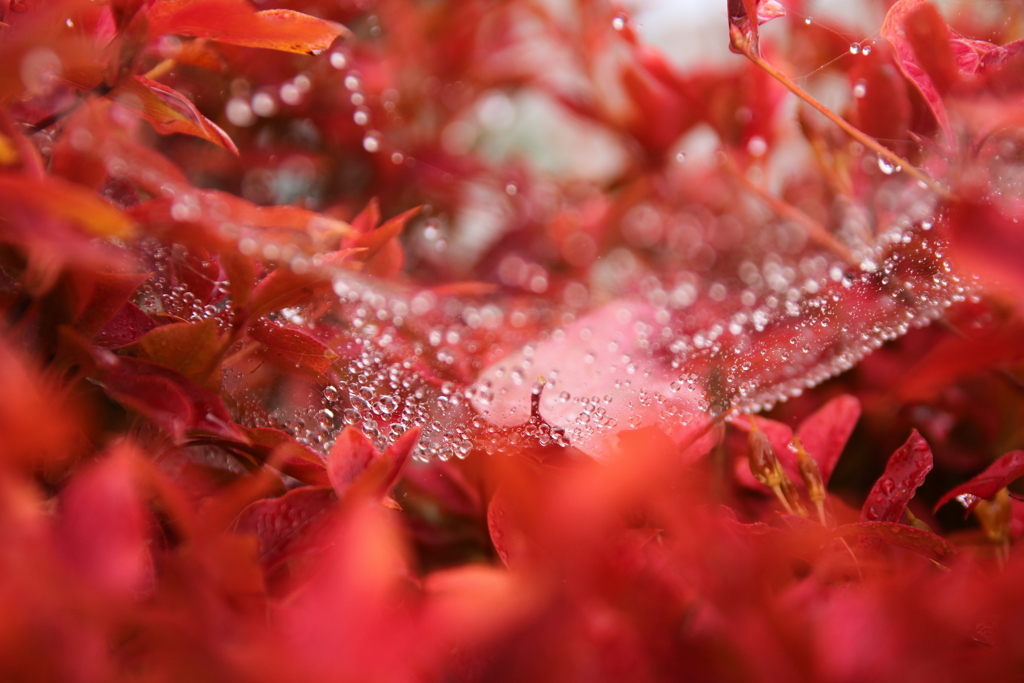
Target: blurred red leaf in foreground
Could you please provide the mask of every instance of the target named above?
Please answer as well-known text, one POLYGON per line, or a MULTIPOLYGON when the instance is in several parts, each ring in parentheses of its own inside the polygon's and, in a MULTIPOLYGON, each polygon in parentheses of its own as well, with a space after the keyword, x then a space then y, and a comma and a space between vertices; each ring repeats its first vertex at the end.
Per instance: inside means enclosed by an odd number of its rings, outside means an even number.
POLYGON ((1024 671, 1024 505, 1017 497, 1024 468, 1021 215, 1024 34, 1010 2, 950 9, 921 0, 860 0, 838 15, 798 2, 721 0, 680 15, 674 4, 463 0, 353 2, 220 0, 0 1, 0 590, 0 680, 454 681, 1013 681, 1024 671))

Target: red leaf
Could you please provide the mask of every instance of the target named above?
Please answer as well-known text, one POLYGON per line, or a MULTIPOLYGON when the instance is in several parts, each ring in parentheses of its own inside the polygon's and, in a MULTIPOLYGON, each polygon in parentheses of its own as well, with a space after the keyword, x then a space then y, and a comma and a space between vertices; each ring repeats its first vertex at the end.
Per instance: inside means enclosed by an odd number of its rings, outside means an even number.
POLYGON ((60 495, 58 537, 61 554, 77 576, 89 582, 91 586, 105 595, 126 598, 136 595, 151 579, 152 564, 146 539, 146 514, 126 447, 122 446, 111 455, 78 472, 60 495))
POLYGON ((49 382, 35 369, 35 363, 15 352, 4 339, 0 338, 0 376, 3 388, 0 395, 0 467, 6 472, 13 466, 22 465, 31 470, 44 469, 64 462, 75 455, 74 444, 80 437, 82 425, 78 423, 77 416, 68 404, 65 390, 60 390, 49 382))
POLYGON ((913 109, 909 94, 907 81, 894 65, 890 50, 885 49, 885 43, 879 43, 870 55, 861 54, 847 73, 851 86, 859 91, 855 99, 856 115, 855 123, 858 128, 899 154, 906 154, 913 109))
POLYGON ((982 500, 991 499, 1003 488, 1024 475, 1024 451, 1017 450, 1006 453, 995 461, 979 474, 945 494, 936 504, 934 508, 936 510, 955 498, 959 499, 969 513, 982 500))
MULTIPOLYGON (((785 8, 775 0, 728 0, 728 18, 731 31, 736 30, 749 46, 751 51, 756 55, 760 55, 759 42, 759 26, 774 18, 786 15, 785 8), (752 15, 756 16, 756 21, 749 21, 752 15)), ((735 39, 731 34, 730 49, 741 54, 743 50, 735 43, 735 39)))
POLYGON ((352 219, 350 224, 353 230, 360 234, 369 232, 379 225, 382 216, 378 198, 373 197, 356 217, 352 219))
MULTIPOLYGON (((404 262, 404 252, 398 238, 408 221, 419 213, 423 207, 416 207, 391 218, 379 227, 361 234, 346 246, 365 250, 358 256, 365 264, 365 269, 369 274, 386 279, 393 278, 400 272, 404 262)), ((371 206, 364 209, 372 214, 363 220, 368 220, 373 217, 371 206)))
POLYGON ((819 468, 823 482, 826 486, 861 413, 859 401, 853 395, 842 395, 831 400, 804 420, 798 429, 797 434, 807 453, 815 458, 819 468))
POLYGON ((253 533, 257 536, 260 562, 268 572, 296 554, 318 550, 325 540, 319 536, 329 525, 331 514, 337 507, 338 499, 333 490, 327 487, 304 487, 293 490, 278 498, 260 500, 250 505, 241 512, 233 528, 240 533, 253 533))
POLYGON ((299 304, 330 288, 330 282, 315 275, 298 274, 288 268, 278 268, 265 277, 254 289, 251 295, 248 314, 250 319, 256 319, 268 313, 299 304))
POLYGON ((228 135, 219 127, 200 113, 188 99, 178 91, 141 76, 133 76, 132 78, 123 80, 110 96, 122 105, 139 112, 145 120, 151 124, 156 131, 162 134, 180 133, 201 138, 213 143, 237 155, 238 149, 228 135))
POLYGON ((158 364, 97 349, 93 355, 100 373, 100 380, 110 397, 150 418, 162 427, 178 442, 183 441, 186 434, 207 435, 245 443, 245 436, 234 424, 220 397, 205 390, 177 372, 158 364))
POLYGON ((478 518, 482 506, 479 492, 470 483, 460 469, 452 462, 436 459, 426 463, 411 463, 404 472, 402 482, 402 490, 407 495, 414 492, 422 496, 438 507, 446 514, 478 518))
POLYGON ((1024 260, 1024 236, 1019 223, 1024 217, 1024 204, 1019 197, 1007 198, 1001 203, 958 201, 943 215, 943 226, 948 230, 952 256, 958 264, 984 277, 993 279, 1012 290, 1015 294, 1024 289, 1024 270, 1019 266, 1024 260))
POLYGON ((270 349, 285 356, 289 361, 314 370, 319 373, 326 373, 338 356, 334 351, 308 334, 296 328, 276 324, 261 318, 251 325, 248 331, 250 337, 262 343, 270 349))
POLYGON ((107 323, 93 338, 94 343, 101 347, 109 349, 119 348, 134 343, 146 333, 156 327, 156 323, 149 316, 133 303, 127 302, 107 323))
POLYGON ((956 138, 942 98, 966 75, 973 75, 985 70, 986 63, 997 63, 1018 49, 1010 45, 1002 47, 983 41, 964 38, 951 29, 934 6, 926 0, 900 0, 889 9, 881 29, 881 34, 894 49, 901 71, 920 91, 945 135, 947 143, 952 143, 956 138))
POLYGON ((946 138, 947 144, 955 139, 942 97, 943 91, 940 86, 948 87, 948 81, 952 64, 952 54, 949 43, 952 34, 935 8, 926 0, 900 0, 889 9, 881 28, 881 34, 894 49, 900 70, 919 90, 935 117, 946 138))
POLYGON ((317 486, 329 486, 330 482, 324 462, 320 456, 286 432, 268 427, 247 428, 241 427, 251 443, 249 448, 257 452, 264 461, 279 469, 285 474, 305 483, 317 486))
POLYGON ((882 476, 874 485, 863 507, 861 517, 862 522, 898 522, 907 505, 933 465, 932 453, 928 444, 914 429, 906 443, 893 453, 882 476))
POLYGON ((206 38, 220 42, 243 46, 264 48, 306 54, 316 54, 328 48, 335 39, 347 32, 343 26, 294 11, 279 9, 257 11, 246 0, 164 0, 153 5, 148 14, 151 38, 166 34, 206 38))
POLYGON ((251 294, 256 282, 256 265, 252 258, 233 251, 225 251, 220 254, 220 263, 228 279, 228 289, 233 306, 237 309, 243 309, 248 305, 251 294))
POLYGON ((868 536, 881 539, 891 544, 906 548, 938 562, 947 563, 960 555, 960 551, 957 547, 933 533, 907 525, 884 521, 864 522, 843 525, 836 528, 835 533, 840 536, 868 536))
POLYGON ((994 329, 972 330, 969 336, 948 335, 929 349, 921 359, 910 368, 898 386, 897 393, 905 402, 926 401, 964 377, 987 371, 1004 363, 1018 360, 1024 356, 1024 348, 1021 344, 1024 326, 1020 321, 1014 321, 994 329))
POLYGON ((219 333, 216 319, 210 318, 196 323, 184 322, 160 326, 146 333, 138 342, 138 350, 145 359, 174 370, 208 391, 217 392, 220 386, 220 362, 225 345, 229 340, 219 333))
POLYGON ((506 567, 511 567, 522 558, 525 541, 522 535, 511 522, 510 516, 499 487, 490 502, 487 511, 487 524, 492 544, 499 558, 506 567))
MULTIPOLYGON (((88 234, 95 236, 128 237, 134 226, 134 222, 118 209, 95 194, 79 186, 55 177, 33 178, 17 174, 2 172, 0 176, 0 216, 4 216, 12 207, 26 207, 77 225, 88 234)), ((5 222, 4 231, 12 228, 11 222, 5 222)))
POLYGON ((370 464, 380 456, 373 444, 363 432, 356 427, 348 426, 337 437, 328 457, 327 470, 331 485, 340 497, 349 487, 367 468, 370 464))
POLYGON ((150 419, 162 428, 178 443, 183 442, 189 424, 195 420, 195 412, 185 393, 170 379, 157 375, 142 375, 127 373, 112 372, 104 376, 103 383, 107 394, 116 401, 150 419))
POLYGON ((52 168, 54 174, 100 191, 112 179, 126 179, 151 196, 162 196, 190 186, 183 172, 163 155, 139 141, 134 126, 124 126, 111 102, 105 99, 89 99, 70 115, 53 149, 52 168), (84 138, 92 142, 86 146, 73 143, 84 138), (110 159, 119 159, 119 164, 109 164, 110 159))
POLYGON ((111 0, 110 7, 117 27, 119 31, 123 31, 128 25, 142 6, 145 4, 145 0, 111 0))
POLYGON ((291 206, 259 206, 227 192, 191 189, 174 197, 161 197, 139 204, 131 209, 131 214, 151 229, 160 229, 170 240, 219 252, 237 251, 239 239, 228 238, 223 231, 224 223, 232 223, 243 235, 250 236, 258 245, 271 241, 281 243, 289 242, 312 249, 322 249, 327 242, 336 243, 339 237, 350 233, 351 229, 346 223, 311 211, 291 206))
POLYGON ((118 313, 122 310, 138 287, 150 277, 150 273, 136 274, 114 273, 95 273, 87 278, 74 276, 72 285, 80 294, 88 297, 75 319, 74 325, 84 336, 91 337, 98 332, 118 313))
POLYGON ((361 489, 367 491, 372 495, 379 497, 386 496, 397 483, 410 459, 413 451, 419 440, 422 431, 420 427, 413 427, 397 439, 381 453, 379 458, 375 459, 355 484, 361 489))

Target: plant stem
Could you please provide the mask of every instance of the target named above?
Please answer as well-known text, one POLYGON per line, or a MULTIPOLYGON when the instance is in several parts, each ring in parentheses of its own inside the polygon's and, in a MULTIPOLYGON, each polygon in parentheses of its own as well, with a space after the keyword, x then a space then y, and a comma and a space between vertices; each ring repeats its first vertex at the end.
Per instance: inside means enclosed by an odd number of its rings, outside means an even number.
POLYGON ((870 136, 864 133, 823 105, 787 76, 751 50, 748 41, 737 28, 731 26, 730 34, 735 46, 749 59, 760 68, 774 78, 801 99, 838 126, 850 137, 874 152, 892 166, 899 168, 943 197, 950 197, 950 192, 927 174, 887 148, 870 136))
POLYGON ((767 203, 773 212, 780 217, 799 224, 805 228, 811 241, 837 254, 849 265, 857 265, 848 247, 840 242, 823 225, 801 210, 769 192, 749 179, 735 164, 727 155, 724 162, 725 169, 732 175, 749 191, 767 203))

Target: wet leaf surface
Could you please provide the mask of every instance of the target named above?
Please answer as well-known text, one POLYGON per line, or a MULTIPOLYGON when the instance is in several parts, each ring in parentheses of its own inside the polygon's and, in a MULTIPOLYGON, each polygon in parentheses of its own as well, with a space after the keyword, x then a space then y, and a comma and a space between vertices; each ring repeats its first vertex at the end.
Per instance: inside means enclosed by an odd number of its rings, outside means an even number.
POLYGON ((917 489, 933 466, 933 459, 930 446, 915 429, 905 444, 895 451, 887 462, 884 472, 872 488, 865 502, 861 515, 862 522, 898 522, 917 489))

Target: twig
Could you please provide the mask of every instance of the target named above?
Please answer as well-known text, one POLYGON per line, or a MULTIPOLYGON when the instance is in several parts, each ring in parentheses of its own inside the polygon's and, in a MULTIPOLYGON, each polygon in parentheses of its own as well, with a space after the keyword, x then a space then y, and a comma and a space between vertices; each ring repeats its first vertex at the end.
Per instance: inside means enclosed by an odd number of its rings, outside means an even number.
POLYGON ((801 99, 838 126, 850 137, 874 152, 892 166, 901 170, 922 183, 943 197, 951 197, 950 192, 926 173, 911 164, 824 106, 787 76, 751 50, 749 43, 737 28, 730 26, 730 35, 736 48, 745 56, 801 99))
POLYGON ((766 190, 749 179, 735 164, 727 155, 724 162, 725 169, 732 175, 749 191, 768 204, 772 211, 781 217, 799 224, 805 228, 811 241, 839 255, 847 264, 856 265, 853 256, 848 247, 840 242, 821 224, 803 211, 789 203, 771 194, 766 190))

